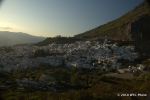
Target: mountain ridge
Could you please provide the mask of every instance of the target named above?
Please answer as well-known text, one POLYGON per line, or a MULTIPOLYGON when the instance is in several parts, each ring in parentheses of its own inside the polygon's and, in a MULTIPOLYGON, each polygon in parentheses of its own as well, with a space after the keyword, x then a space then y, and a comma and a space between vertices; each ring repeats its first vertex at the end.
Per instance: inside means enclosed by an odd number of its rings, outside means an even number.
MULTIPOLYGON (((144 2, 136 7, 132 10, 120 17, 116 19, 105 24, 101 25, 100 26, 93 29, 85 32, 83 33, 78 34, 73 37, 67 38, 66 39, 65 41, 68 41, 69 38, 70 41, 70 38, 75 38, 75 40, 102 40, 106 38, 106 37, 111 40, 120 41, 134 41, 133 37, 132 39, 131 30, 132 32, 131 28, 132 24, 133 23, 138 20, 143 16, 148 16, 149 18, 150 14, 150 5, 148 0, 145 0, 144 2)), ((52 43, 52 42, 57 43, 61 42, 62 40, 59 38, 56 37, 52 38, 48 38, 38 44, 41 45, 46 45, 52 43)))
POLYGON ((121 40, 128 41, 132 40, 130 35, 130 31, 131 25, 134 21, 138 20, 140 17, 148 15, 149 17, 150 15, 150 7, 148 1, 144 1, 143 3, 138 6, 134 9, 125 14, 117 19, 100 26, 91 30, 85 32, 77 35, 75 37, 90 39, 95 39, 104 38, 106 37, 110 39, 117 40, 121 40))
MULTIPOLYGON (((96 40, 103 40, 106 38, 113 41, 119 42, 128 43, 128 42, 135 46, 137 51, 141 53, 139 54, 145 55, 149 55, 150 57, 150 49, 149 44, 150 46, 150 39, 149 41, 150 35, 150 5, 149 0, 145 0, 145 1, 134 9, 125 14, 117 19, 107 23, 98 27, 83 33, 76 35, 73 37, 70 38, 75 38, 76 40, 80 40, 84 41, 89 40, 87 41, 96 40)), ((57 43, 61 43, 61 38, 47 38, 46 40, 39 43, 39 44, 46 45, 52 43, 52 42, 57 43)), ((64 41, 67 41, 71 39, 69 38, 64 38, 63 37, 64 41)))
POLYGON ((0 46, 8 46, 20 44, 25 44, 36 43, 44 40, 46 38, 42 37, 29 35, 30 34, 19 32, 14 32, 4 31, 0 31, 0 46))

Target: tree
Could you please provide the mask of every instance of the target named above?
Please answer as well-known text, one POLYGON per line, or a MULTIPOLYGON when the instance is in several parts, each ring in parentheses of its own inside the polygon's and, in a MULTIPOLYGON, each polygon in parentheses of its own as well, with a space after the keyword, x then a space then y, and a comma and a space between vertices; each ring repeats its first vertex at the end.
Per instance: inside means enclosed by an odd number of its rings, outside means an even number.
POLYGON ((47 50, 48 51, 41 49, 39 49, 35 51, 34 56, 35 57, 44 57, 49 55, 49 51, 47 50))
POLYGON ((58 82, 69 82, 70 80, 70 72, 69 74, 68 70, 64 69, 59 69, 59 68, 55 70, 54 71, 52 75, 52 77, 54 77, 57 83, 58 82))
POLYGON ((78 68, 73 67, 72 69, 71 76, 71 81, 72 85, 78 86, 79 84, 80 86, 80 82, 79 75, 77 69, 78 68))
POLYGON ((4 67, 1 63, 0 65, 0 70, 1 72, 4 68, 4 67))

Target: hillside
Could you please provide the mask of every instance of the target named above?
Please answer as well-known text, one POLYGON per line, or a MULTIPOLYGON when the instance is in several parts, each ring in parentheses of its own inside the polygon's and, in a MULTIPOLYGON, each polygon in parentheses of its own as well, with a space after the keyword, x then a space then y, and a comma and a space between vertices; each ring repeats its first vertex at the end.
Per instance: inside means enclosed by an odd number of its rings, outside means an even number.
POLYGON ((45 40, 39 43, 39 45, 46 45, 52 43, 68 43, 73 42, 79 40, 83 40, 81 41, 88 40, 102 40, 107 37, 109 39, 122 42, 133 43, 136 47, 137 50, 143 55, 143 54, 145 55, 149 54, 150 56, 150 49, 149 44, 150 46, 150 39, 149 41, 150 35, 149 36, 150 30, 150 4, 148 0, 145 0, 144 2, 131 11, 119 18, 115 20, 103 25, 96 28, 88 31, 84 33, 79 34, 73 37, 69 38, 62 37, 48 38, 45 40))
MULTIPOLYGON (((88 31, 74 36, 75 37, 69 38, 57 38, 59 37, 52 38, 48 38, 45 40, 39 43, 41 45, 46 45, 53 42, 60 43, 62 42, 62 39, 67 42, 73 39, 73 41, 78 40, 91 40, 104 39, 106 37, 113 40, 130 41, 134 41, 133 36, 134 35, 130 33, 135 33, 130 31, 133 31, 133 26, 132 26, 135 22, 139 20, 145 16, 148 16, 148 20, 150 17, 150 7, 148 1, 147 2, 146 1, 141 4, 131 11, 119 18, 115 20, 105 24, 93 29, 88 31)), ((145 22, 147 23, 146 26, 148 27, 147 30, 149 30, 150 28, 149 22, 148 21, 144 21, 145 24, 145 22)))
POLYGON ((10 32, 4 31, 0 31, 0 46, 7 46, 19 44, 34 43, 36 43, 44 40, 46 38, 34 36, 24 33, 20 33, 10 32))
POLYGON ((115 20, 103 25, 96 28, 88 31, 84 33, 82 33, 78 35, 75 36, 77 37, 89 39, 97 39, 106 37, 106 36, 111 39, 116 40, 126 40, 124 41, 132 40, 131 36, 130 32, 131 34, 131 24, 138 20, 139 19, 143 16, 149 16, 150 18, 150 9, 149 5, 146 1, 140 5, 133 10, 129 12, 121 17, 115 20))
POLYGON ((82 40, 78 38, 74 37, 64 37, 59 36, 55 37, 51 38, 52 37, 47 38, 43 41, 39 42, 40 43, 36 44, 40 46, 45 45, 53 43, 62 44, 68 43, 72 43, 76 41, 82 41, 83 39, 82 40))

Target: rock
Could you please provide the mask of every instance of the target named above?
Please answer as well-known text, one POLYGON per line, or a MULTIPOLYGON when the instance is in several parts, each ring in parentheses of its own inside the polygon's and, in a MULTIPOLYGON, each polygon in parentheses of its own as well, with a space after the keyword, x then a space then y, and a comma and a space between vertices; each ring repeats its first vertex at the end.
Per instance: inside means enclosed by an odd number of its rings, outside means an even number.
POLYGON ((135 40, 135 46, 138 51, 143 55, 146 56, 150 56, 150 45, 149 47, 150 43, 150 33, 149 35, 150 31, 150 15, 146 15, 144 16, 143 16, 131 24, 131 36, 133 40, 134 42, 135 40))

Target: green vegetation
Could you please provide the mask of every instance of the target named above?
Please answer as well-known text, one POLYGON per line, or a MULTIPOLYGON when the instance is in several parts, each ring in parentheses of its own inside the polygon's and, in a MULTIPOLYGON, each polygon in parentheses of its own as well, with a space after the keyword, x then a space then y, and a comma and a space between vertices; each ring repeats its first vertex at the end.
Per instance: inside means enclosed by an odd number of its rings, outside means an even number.
POLYGON ((69 43, 73 43, 73 42, 81 40, 81 39, 74 37, 69 37, 55 36, 57 37, 49 38, 48 38, 43 41, 38 43, 37 45, 39 46, 46 45, 52 43, 62 44, 69 43))
MULTIPOLYGON (((11 81, 11 86, 7 89, 1 90, 0 94, 0 99, 3 100, 135 100, 131 97, 117 97, 118 92, 119 93, 149 93, 150 91, 149 85, 150 81, 150 73, 145 73, 141 74, 133 79, 132 80, 126 79, 117 78, 109 76, 105 76, 103 75, 104 73, 97 70, 80 69, 72 68, 72 69, 61 67, 50 67, 46 66, 44 67, 40 67, 32 69, 23 70, 13 71, 9 73, 0 73, 1 78, 0 82, 1 86, 2 84, 6 84, 6 82, 11 81), (15 80, 18 79, 23 79, 26 78, 33 81, 42 81, 46 83, 50 83, 65 84, 61 91, 54 91, 48 90, 44 91, 40 90, 33 90, 26 88, 22 90, 18 89, 18 87, 16 84, 15 80)), ((139 97, 139 100, 141 100, 146 99, 143 97, 139 97)))
MULTIPOLYGON (((107 23, 96 28, 83 33, 77 35, 73 37, 67 37, 57 36, 53 38, 48 38, 43 41, 38 43, 37 45, 39 46, 46 45, 52 43, 62 44, 67 43, 72 43, 76 41, 92 40, 96 40, 103 39, 106 37, 109 39, 113 40, 122 41, 135 41, 131 38, 133 38, 131 34, 132 24, 136 21, 140 19, 141 17, 148 16, 149 19, 150 17, 150 6, 148 2, 148 0, 145 0, 142 4, 138 6, 134 9, 126 14, 113 21, 107 23)), ((145 25, 149 26, 149 23, 145 23, 145 25)), ((144 32, 147 31, 146 29, 144 32)), ((147 28, 148 30, 150 29, 148 28, 147 28)))
POLYGON ((91 30, 81 34, 75 36, 78 37, 86 39, 100 39, 105 37, 106 36, 111 39, 116 40, 124 40, 126 41, 131 40, 131 36, 130 34, 131 28, 131 24, 135 21, 141 17, 146 15, 150 16, 150 8, 149 4, 145 1, 144 3, 137 7, 133 10, 129 12, 123 16, 113 21, 103 25, 91 30))
POLYGON ((49 51, 46 51, 42 49, 39 49, 35 51, 33 57, 44 57, 49 55, 49 51))
POLYGON ((13 51, 12 47, 1 47, 0 50, 1 52, 4 51, 7 53, 12 52, 13 51))
MULTIPOLYGON (((145 93, 150 94, 150 85, 149 87, 150 81, 150 60, 145 60, 147 61, 142 62, 146 67, 147 72, 142 72, 144 73, 139 72, 135 73, 135 74, 133 79, 128 79, 118 78, 104 75, 108 72, 103 72, 97 69, 79 69, 75 68, 57 67, 43 66, 32 68, 13 70, 10 72, 5 72, 2 70, 4 65, 0 65, 0 100, 144 100, 148 97, 118 97, 117 94, 120 93, 145 93), (33 82, 40 82, 57 89, 45 90, 32 88, 32 86, 23 88, 19 86, 16 80, 25 80, 29 80, 33 82)), ((116 39, 129 40, 129 31, 128 27, 133 21, 137 20, 140 16, 150 15, 149 6, 145 1, 144 3, 132 11, 118 19, 109 23, 87 32, 73 37, 64 37, 58 36, 53 38, 49 38, 42 42, 36 45, 46 45, 50 43, 56 43, 60 44, 67 43, 71 43, 81 39, 81 38, 85 39, 93 39, 103 37, 106 35, 111 38, 116 39)), ((38 50, 34 53, 34 57, 46 56, 49 55, 47 51, 38 50)), ((7 52, 11 52, 11 48, 6 48, 7 52)))

